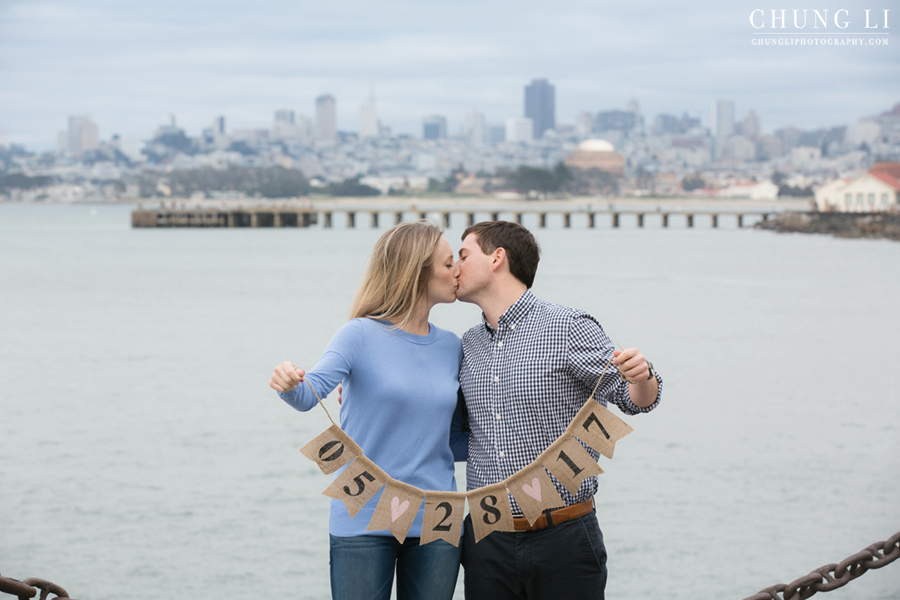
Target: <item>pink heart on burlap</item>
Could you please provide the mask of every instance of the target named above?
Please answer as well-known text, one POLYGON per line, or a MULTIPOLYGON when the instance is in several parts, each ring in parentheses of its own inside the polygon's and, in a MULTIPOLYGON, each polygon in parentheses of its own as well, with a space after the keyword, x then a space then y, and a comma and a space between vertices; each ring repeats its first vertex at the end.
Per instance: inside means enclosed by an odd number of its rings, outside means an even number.
POLYGON ((532 497, 540 503, 542 494, 539 479, 536 477, 532 480, 531 485, 525 483, 522 487, 523 491, 527 494, 532 497))
POLYGON ((409 500, 405 500, 401 503, 398 497, 392 497, 391 506, 391 510, 392 522, 395 522, 408 508, 410 504, 409 500))

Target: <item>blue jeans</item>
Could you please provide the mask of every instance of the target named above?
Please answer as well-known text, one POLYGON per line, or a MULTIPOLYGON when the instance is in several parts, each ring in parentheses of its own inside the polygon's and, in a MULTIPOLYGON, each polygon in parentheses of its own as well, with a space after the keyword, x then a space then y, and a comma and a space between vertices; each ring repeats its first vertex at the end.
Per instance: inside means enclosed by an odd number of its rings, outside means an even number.
POLYGON ((460 564, 461 548, 440 540, 421 546, 418 538, 407 538, 402 545, 393 536, 368 536, 338 537, 331 535, 330 540, 330 564, 332 599, 337 600, 390 600, 395 566, 397 575, 397 600, 450 600, 454 592, 460 564))

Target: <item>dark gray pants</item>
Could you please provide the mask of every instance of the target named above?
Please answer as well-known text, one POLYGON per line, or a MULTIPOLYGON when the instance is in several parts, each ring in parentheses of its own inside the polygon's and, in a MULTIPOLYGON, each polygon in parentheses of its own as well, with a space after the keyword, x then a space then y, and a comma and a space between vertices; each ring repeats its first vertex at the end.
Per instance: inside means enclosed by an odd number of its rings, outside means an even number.
POLYGON ((466 519, 461 563, 465 569, 465 600, 555 600, 563 598, 570 600, 603 600, 607 576, 606 553, 595 510, 586 515, 539 531, 493 532, 475 544, 470 515, 466 519))

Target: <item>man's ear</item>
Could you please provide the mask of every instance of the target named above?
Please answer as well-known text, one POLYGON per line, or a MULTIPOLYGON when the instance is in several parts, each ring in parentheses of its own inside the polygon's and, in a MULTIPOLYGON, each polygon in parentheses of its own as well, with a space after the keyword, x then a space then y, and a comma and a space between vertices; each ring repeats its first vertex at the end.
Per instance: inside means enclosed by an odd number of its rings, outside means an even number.
POLYGON ((501 247, 494 250, 491 254, 491 269, 495 271, 504 265, 507 261, 506 250, 501 247))

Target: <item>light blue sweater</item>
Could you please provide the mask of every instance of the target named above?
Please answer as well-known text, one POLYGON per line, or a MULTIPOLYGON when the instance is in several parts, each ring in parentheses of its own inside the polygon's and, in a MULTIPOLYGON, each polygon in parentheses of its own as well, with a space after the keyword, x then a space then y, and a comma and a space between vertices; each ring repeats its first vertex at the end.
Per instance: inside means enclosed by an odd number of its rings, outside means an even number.
MULTIPOLYGON (((453 459, 466 460, 468 434, 462 432, 462 405, 458 400, 458 377, 462 354, 460 339, 453 333, 430 325, 429 335, 421 336, 390 329, 390 322, 363 318, 350 320, 334 335, 321 359, 305 376, 322 399, 343 380, 343 400, 340 412, 340 426, 362 449, 364 454, 393 478, 426 491, 456 491, 453 459)), ((381 490, 351 519, 342 501, 331 499, 329 530, 334 536, 391 535, 389 531, 365 531, 381 495, 381 490)), ((279 393, 280 397, 297 410, 308 411, 318 402, 307 384, 303 383, 290 393, 279 393)), ((423 507, 421 507, 408 533, 408 537, 421 537, 423 507)))

